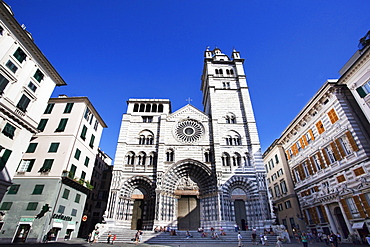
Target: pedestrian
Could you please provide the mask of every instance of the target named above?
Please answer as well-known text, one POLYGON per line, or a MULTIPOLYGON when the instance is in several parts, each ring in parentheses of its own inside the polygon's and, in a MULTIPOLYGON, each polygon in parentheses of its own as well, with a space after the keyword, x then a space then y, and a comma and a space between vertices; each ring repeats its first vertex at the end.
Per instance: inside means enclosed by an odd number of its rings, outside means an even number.
POLYGON ((341 243, 341 236, 339 232, 337 232, 338 243, 341 243))
POLYGON ((107 244, 110 244, 110 240, 112 236, 111 232, 109 231, 108 233, 107 244))
POLYGON ((239 230, 239 227, 236 223, 234 226, 235 233, 236 232, 240 231, 239 230))
POLYGON ((301 236, 301 241, 304 247, 308 247, 308 238, 305 232, 303 232, 301 236))
POLYGON ((331 243, 331 247, 338 247, 338 240, 337 235, 332 232, 331 231, 331 235, 329 237, 329 242, 331 243))
POLYGON ((238 240, 238 247, 242 247, 243 246, 242 241, 242 236, 239 231, 237 236, 238 240))
POLYGON ((258 245, 256 238, 257 236, 256 232, 253 230, 252 235, 251 233, 252 237, 252 245, 258 245))
POLYGON ((188 239, 194 237, 188 232, 190 231, 186 231, 186 238, 188 239))
POLYGON ((283 246, 282 242, 283 244, 282 240, 284 240, 279 236, 277 236, 277 238, 276 247, 283 247, 283 246))
POLYGON ((138 245, 139 239, 139 234, 140 236, 139 229, 135 234, 134 240, 136 245, 137 243, 138 245))
POLYGON ((140 229, 139 234, 139 242, 142 242, 142 237, 143 233, 140 229))
POLYGON ((116 235, 115 233, 113 236, 112 242, 111 240, 111 245, 113 245, 114 241, 115 241, 117 236, 116 235))

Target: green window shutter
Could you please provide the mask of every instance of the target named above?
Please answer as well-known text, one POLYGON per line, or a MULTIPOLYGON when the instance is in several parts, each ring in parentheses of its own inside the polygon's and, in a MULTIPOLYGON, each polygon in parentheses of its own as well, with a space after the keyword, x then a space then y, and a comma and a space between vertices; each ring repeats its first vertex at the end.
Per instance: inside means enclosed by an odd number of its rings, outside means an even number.
POLYGON ((64 190, 62 197, 62 198, 67 199, 68 199, 70 191, 71 190, 65 189, 64 190))
POLYGON ((31 159, 33 160, 30 160, 30 162, 27 168, 27 172, 31 172, 35 161, 35 159, 31 159))
POLYGON ((30 102, 30 100, 27 96, 23 95, 22 96, 17 105, 17 108, 24 112, 26 112, 26 110, 30 102))
POLYGON ((53 103, 49 103, 46 108, 44 114, 50 114, 52 111, 55 104, 53 103))
POLYGON ((91 137, 89 146, 92 148, 94 147, 94 143, 95 137, 93 134, 91 137))
POLYGON ((34 189, 32 194, 42 194, 44 187, 44 185, 35 185, 34 189))
POLYGON ((76 166, 72 164, 71 167, 69 174, 69 177, 73 179, 74 179, 77 167, 76 166))
POLYGON ((0 208, 0 210, 10 210, 11 206, 12 206, 12 202, 3 202, 0 208))
POLYGON ((84 140, 86 139, 87 128, 84 124, 80 137, 84 140))
POLYGON ((4 135, 12 139, 13 139, 15 130, 15 127, 8 123, 7 123, 4 128, 2 132, 4 135))
POLYGON ((25 60, 27 56, 24 51, 20 48, 18 48, 13 55, 17 60, 21 63, 25 60))
POLYGON ((75 157, 78 161, 79 160, 81 152, 77 147, 75 154, 74 158, 75 157))
POLYGON ((367 94, 364 89, 363 87, 360 87, 356 88, 356 90, 357 92, 361 98, 364 98, 367 94))
POLYGON ((3 154, 1 158, 0 159, 0 170, 1 172, 4 168, 8 160, 10 155, 13 152, 10 150, 6 149, 3 154))
POLYGON ((50 171, 54 160, 52 159, 45 159, 43 166, 40 168, 39 172, 48 172, 50 171))
POLYGON ((30 143, 26 151, 26 153, 34 153, 36 148, 38 144, 39 143, 30 143))
POLYGON ((86 176, 86 174, 83 170, 81 174, 81 179, 84 180, 86 176))
POLYGON ((88 167, 89 161, 89 157, 86 157, 85 160, 84 164, 87 168, 88 167))
POLYGON ((8 190, 8 193, 6 194, 17 194, 20 187, 20 185, 18 184, 14 184, 10 186, 8 190))
POLYGON ((0 94, 2 94, 5 88, 9 82, 4 76, 0 74, 0 94))
POLYGON ((41 119, 37 128, 38 130, 42 132, 42 130, 43 132, 45 128, 48 121, 48 119, 41 119))
POLYGON ((35 73, 33 77, 39 82, 41 82, 41 81, 44 77, 44 75, 38 68, 37 71, 35 73))
POLYGON ((49 146, 49 151, 47 152, 53 152, 53 153, 57 152, 58 148, 60 143, 51 143, 50 148, 49 146))
POLYGON ((80 194, 76 194, 75 201, 77 203, 81 202, 80 201, 81 195, 80 194))
POLYGON ((38 202, 29 202, 27 206, 26 210, 36 210, 38 205, 38 202))
POLYGON ((13 73, 17 73, 15 72, 19 69, 18 68, 14 63, 9 60, 6 64, 6 68, 7 66, 13 73))
POLYGON ((63 132, 65 129, 66 125, 68 121, 68 119, 66 118, 64 118, 60 120, 58 127, 55 131, 56 132, 63 132))
POLYGON ((67 103, 65 109, 64 108, 64 113, 71 113, 71 111, 73 107, 74 103, 67 103))

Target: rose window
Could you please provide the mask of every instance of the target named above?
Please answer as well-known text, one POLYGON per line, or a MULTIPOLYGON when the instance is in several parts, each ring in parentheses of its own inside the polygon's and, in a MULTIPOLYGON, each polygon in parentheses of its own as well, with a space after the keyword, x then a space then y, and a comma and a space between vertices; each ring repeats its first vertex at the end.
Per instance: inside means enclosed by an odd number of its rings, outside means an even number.
POLYGON ((181 142, 186 143, 192 143, 196 142, 200 140, 204 133, 204 129, 201 123, 198 122, 194 120, 188 119, 183 121, 182 121, 177 124, 174 130, 174 134, 177 139, 181 142))

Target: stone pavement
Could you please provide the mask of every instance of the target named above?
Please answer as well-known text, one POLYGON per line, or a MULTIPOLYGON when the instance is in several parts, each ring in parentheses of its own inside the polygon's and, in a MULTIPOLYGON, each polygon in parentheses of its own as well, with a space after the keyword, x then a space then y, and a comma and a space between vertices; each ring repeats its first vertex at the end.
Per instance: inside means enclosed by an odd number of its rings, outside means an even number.
MULTIPOLYGON (((170 244, 172 243, 157 245, 159 244, 150 244, 140 243, 136 245, 135 243, 114 243, 114 245, 110 245, 106 243, 96 243, 92 245, 89 244, 85 241, 81 239, 75 239, 75 240, 60 242, 51 242, 43 244, 40 243, 36 244, 23 243, 21 244, 0 244, 0 246, 25 246, 27 245, 31 247, 149 247, 147 246, 156 247, 237 247, 238 245, 237 241, 234 243, 202 243, 190 242, 185 239, 183 243, 170 244)), ((341 243, 338 247, 364 247, 370 245, 364 245, 348 243, 341 243)), ((315 243, 309 244, 309 247, 329 247, 324 243, 319 243, 313 242, 315 243)), ((284 244, 284 247, 302 247, 303 245, 299 243, 295 242, 290 244, 284 244)), ((255 246, 249 242, 243 243, 245 247, 250 247, 255 246)), ((274 247, 276 245, 268 245, 274 247)))

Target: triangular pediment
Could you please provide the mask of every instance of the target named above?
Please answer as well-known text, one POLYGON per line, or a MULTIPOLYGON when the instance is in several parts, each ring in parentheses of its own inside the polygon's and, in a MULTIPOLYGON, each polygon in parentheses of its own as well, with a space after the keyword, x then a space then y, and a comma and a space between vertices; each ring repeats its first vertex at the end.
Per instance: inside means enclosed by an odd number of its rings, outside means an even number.
POLYGON ((193 106, 189 104, 185 106, 174 112, 167 117, 167 120, 170 121, 175 121, 179 119, 191 118, 200 121, 207 121, 209 120, 208 116, 198 109, 193 106))

